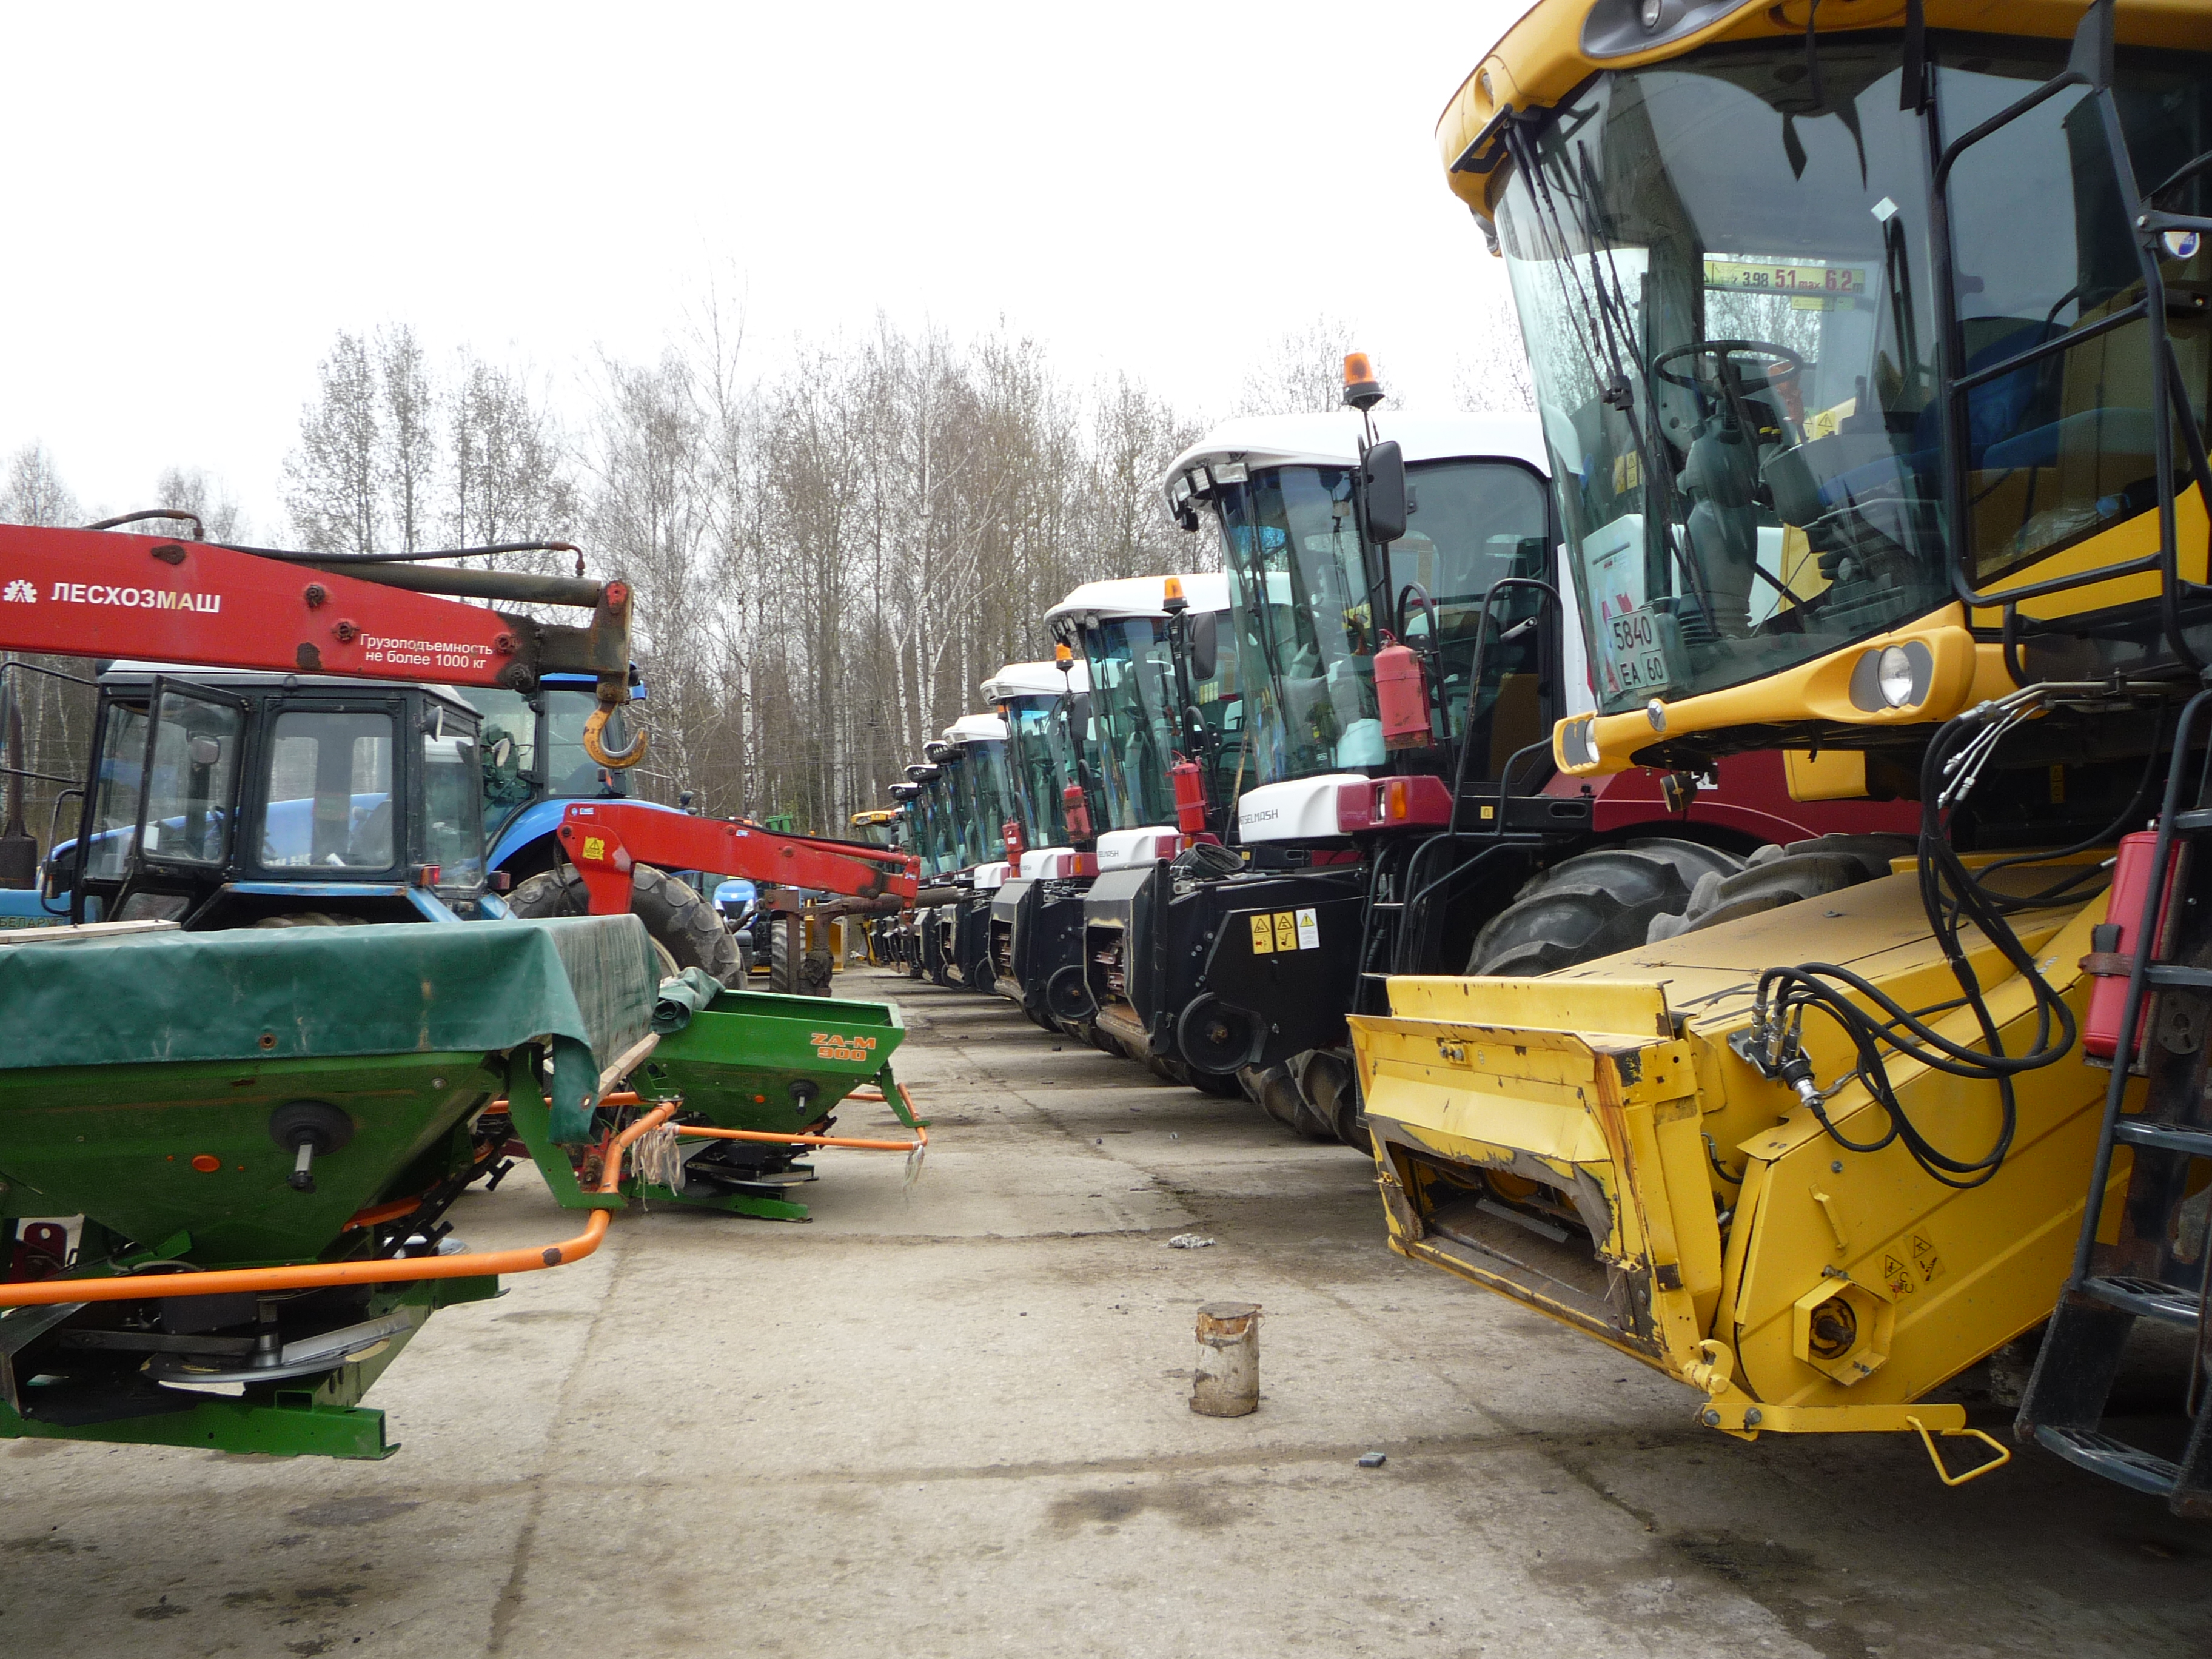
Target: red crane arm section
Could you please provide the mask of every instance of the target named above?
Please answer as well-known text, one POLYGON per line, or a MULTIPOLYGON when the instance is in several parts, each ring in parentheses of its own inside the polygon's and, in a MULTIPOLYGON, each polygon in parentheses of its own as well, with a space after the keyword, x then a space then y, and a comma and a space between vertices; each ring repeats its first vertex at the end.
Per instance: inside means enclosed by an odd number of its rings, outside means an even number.
POLYGON ((416 592, 204 543, 125 533, 0 525, 0 650, 92 657, 137 657, 209 666, 487 686, 507 684, 520 644, 508 620, 489 608, 434 595, 416 592))
POLYGON ((599 800, 568 806, 557 833, 566 855, 584 880, 593 914, 626 914, 630 907, 631 870, 635 864, 713 872, 781 887, 809 889, 860 897, 913 901, 918 890, 919 859, 889 848, 775 833, 748 823, 691 816, 629 802, 599 800))

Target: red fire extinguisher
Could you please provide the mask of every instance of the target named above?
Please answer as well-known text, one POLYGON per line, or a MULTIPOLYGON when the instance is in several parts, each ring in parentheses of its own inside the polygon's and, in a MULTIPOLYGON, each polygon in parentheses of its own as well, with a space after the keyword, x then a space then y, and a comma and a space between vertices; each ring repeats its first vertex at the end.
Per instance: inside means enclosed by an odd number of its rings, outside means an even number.
MULTIPOLYGON (((2091 931, 2092 951, 2085 963, 2094 981, 2082 1022, 2081 1042, 2085 1055, 2110 1061, 2116 1056, 2130 975, 2140 946, 2139 936, 2158 836, 2154 831, 2138 831, 2124 836, 2119 842, 2107 898, 2107 921, 2091 931)), ((2172 896, 2172 876, 2160 905, 2150 948, 2154 951, 2172 896)))
POLYGON ((1086 799, 1081 785, 1071 783, 1063 789, 1064 812, 1070 838, 1075 841, 1091 839, 1092 831, 1086 799))
POLYGON ((1007 860, 1018 861, 1026 850, 1025 841, 1020 820, 1010 817, 1002 824, 1002 837, 1007 860))
POLYGON ((1419 653, 1385 633, 1386 644, 1376 653, 1374 680, 1385 750, 1395 750, 1431 746, 1434 741, 1425 671, 1419 653))
POLYGON ((1177 828, 1186 836, 1203 834, 1206 828, 1206 805, 1205 781, 1200 765, 1177 753, 1170 768, 1177 828))

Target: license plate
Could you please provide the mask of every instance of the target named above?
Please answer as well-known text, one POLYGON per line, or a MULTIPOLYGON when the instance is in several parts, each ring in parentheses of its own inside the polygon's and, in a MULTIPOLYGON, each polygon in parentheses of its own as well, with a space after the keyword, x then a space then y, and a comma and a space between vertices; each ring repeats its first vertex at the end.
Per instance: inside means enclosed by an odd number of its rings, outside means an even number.
POLYGON ((1671 682, 1656 612, 1648 605, 1601 618, 1608 666, 1616 690, 1621 693, 1656 693, 1668 688, 1671 682))

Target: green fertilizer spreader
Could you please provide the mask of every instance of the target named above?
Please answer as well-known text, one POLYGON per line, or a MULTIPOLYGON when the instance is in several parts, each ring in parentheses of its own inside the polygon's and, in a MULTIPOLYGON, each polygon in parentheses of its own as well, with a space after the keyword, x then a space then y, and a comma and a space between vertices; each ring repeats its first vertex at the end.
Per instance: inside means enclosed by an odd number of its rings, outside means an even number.
POLYGON ((0 945, 0 1004, 9 1029, 0 1066, 0 1436, 158 1443, 266 1453, 388 1455, 382 1413, 357 1402, 436 1308, 495 1295, 498 1273, 562 1264, 594 1249, 618 1194, 583 1194, 596 1214, 581 1237, 525 1250, 459 1254, 441 1215, 498 1150, 477 1130, 485 1107, 506 1096, 539 1127, 591 1133, 603 1066, 644 1041, 654 1012, 657 969, 645 928, 629 915, 453 927, 380 926, 193 933, 118 927, 17 932, 0 945))

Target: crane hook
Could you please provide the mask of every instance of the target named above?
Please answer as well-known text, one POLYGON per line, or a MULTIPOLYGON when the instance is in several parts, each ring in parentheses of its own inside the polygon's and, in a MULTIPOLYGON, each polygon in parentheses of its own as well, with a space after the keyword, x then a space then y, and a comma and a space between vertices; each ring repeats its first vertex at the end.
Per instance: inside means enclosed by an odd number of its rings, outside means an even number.
POLYGON ((587 717, 581 735, 582 748, 595 763, 614 769, 625 769, 637 764, 644 757, 647 746, 647 735, 641 728, 633 732, 629 744, 619 750, 605 748, 601 737, 613 709, 603 703, 587 717))

